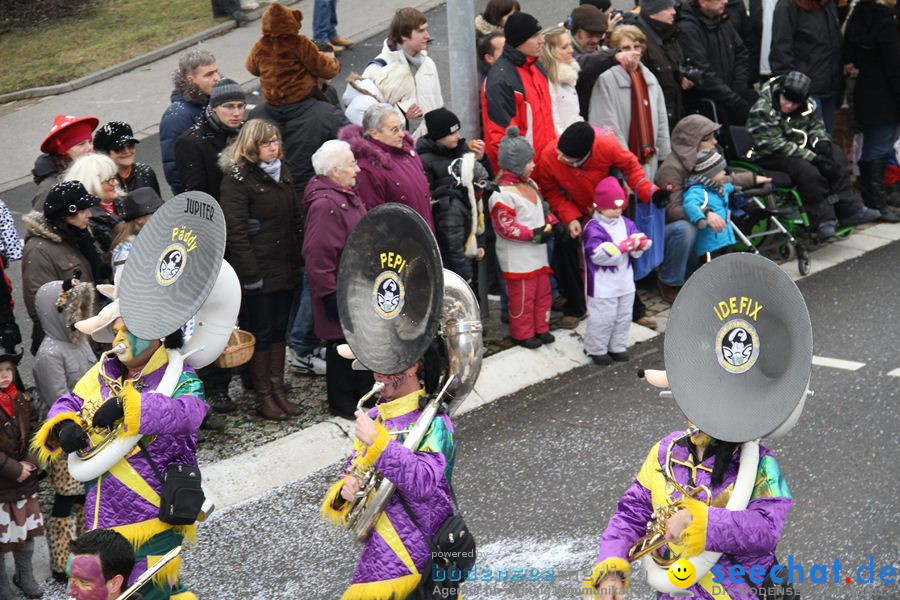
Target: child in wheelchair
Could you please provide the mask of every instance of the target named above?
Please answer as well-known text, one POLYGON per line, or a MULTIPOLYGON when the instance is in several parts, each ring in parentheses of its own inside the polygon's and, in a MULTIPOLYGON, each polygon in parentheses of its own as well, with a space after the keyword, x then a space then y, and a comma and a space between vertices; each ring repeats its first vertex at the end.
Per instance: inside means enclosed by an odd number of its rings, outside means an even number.
POLYGON ((735 190, 734 185, 726 179, 726 161, 715 149, 703 149, 698 155, 697 161, 690 175, 685 182, 686 190, 682 197, 685 216, 698 230, 694 251, 698 256, 706 255, 710 258, 720 255, 727 248, 735 244, 736 240, 730 221, 729 200, 735 190))

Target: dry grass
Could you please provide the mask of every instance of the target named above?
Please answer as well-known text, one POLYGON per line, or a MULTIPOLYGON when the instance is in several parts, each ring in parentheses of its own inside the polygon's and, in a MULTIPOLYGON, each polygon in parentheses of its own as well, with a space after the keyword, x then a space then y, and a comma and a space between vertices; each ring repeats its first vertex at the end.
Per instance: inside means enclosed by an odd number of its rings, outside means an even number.
POLYGON ((202 0, 99 0, 94 5, 79 12, 73 17, 48 25, 0 34, 0 56, 4 65, 0 72, 0 93, 66 82, 118 63, 199 32, 225 20, 212 18, 210 1, 202 0))

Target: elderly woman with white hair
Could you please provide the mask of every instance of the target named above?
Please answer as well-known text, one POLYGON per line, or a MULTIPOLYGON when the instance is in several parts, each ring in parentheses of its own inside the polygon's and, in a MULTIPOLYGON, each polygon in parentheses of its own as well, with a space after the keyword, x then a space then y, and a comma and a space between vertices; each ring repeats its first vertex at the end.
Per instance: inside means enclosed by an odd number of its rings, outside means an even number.
POLYGON ((336 347, 345 341, 338 314, 336 295, 338 269, 344 247, 350 234, 366 213, 366 207, 354 189, 360 169, 349 144, 338 140, 328 140, 312 155, 312 164, 316 174, 309 183, 305 191, 304 204, 307 214, 302 251, 308 281, 310 286, 315 332, 317 336, 326 342, 326 372, 327 394, 330 409, 333 414, 352 420, 358 398, 368 391, 372 384, 371 373, 351 370, 351 361, 338 355, 336 347))
POLYGON ((407 205, 421 215, 433 232, 434 226, 430 198, 430 191, 423 165, 415 148, 415 141, 405 130, 404 117, 396 108, 388 104, 379 103, 368 108, 364 114, 362 126, 348 125, 340 130, 339 139, 348 142, 359 165, 357 193, 368 209, 387 202, 396 202, 407 205))
POLYGON ((121 219, 118 214, 117 202, 124 194, 117 177, 118 168, 115 162, 108 156, 95 153, 80 157, 71 165, 64 175, 64 181, 78 181, 83 185, 89 194, 100 199, 100 204, 91 208, 90 224, 92 232, 108 262, 111 243, 115 226, 120 223, 121 219))

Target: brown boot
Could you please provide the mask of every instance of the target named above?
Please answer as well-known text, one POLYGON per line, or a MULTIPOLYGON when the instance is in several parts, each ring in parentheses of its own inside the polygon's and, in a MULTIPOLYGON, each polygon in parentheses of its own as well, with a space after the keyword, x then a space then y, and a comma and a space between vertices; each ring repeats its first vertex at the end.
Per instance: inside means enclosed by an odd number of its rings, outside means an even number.
POLYGON ((301 413, 300 409, 288 399, 284 389, 285 355, 285 343, 274 343, 270 347, 269 373, 271 384, 271 392, 277 406, 285 413, 289 416, 296 416, 301 413))
POLYGON ((271 351, 256 351, 251 359, 250 366, 251 377, 253 381, 258 413, 266 419, 281 421, 288 418, 285 412, 278 406, 271 392, 270 367, 270 361, 271 351))

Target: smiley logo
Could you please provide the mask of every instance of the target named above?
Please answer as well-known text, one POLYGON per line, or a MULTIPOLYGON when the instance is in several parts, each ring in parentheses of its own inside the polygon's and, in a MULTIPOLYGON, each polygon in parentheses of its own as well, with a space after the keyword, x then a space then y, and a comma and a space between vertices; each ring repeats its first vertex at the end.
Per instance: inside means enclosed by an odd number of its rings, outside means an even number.
POLYGON ((679 559, 668 568, 668 580, 676 587, 682 589, 689 587, 693 584, 696 577, 696 571, 694 565, 689 561, 685 559, 679 559))

